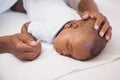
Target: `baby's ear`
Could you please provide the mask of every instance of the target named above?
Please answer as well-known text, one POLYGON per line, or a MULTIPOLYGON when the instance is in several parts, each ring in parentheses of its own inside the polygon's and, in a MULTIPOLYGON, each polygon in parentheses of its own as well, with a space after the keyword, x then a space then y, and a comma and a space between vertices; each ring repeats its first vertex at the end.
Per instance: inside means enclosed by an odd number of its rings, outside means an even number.
POLYGON ((71 21, 72 22, 70 22, 66 24, 65 24, 64 28, 73 28, 74 29, 78 27, 79 26, 75 23, 71 21))

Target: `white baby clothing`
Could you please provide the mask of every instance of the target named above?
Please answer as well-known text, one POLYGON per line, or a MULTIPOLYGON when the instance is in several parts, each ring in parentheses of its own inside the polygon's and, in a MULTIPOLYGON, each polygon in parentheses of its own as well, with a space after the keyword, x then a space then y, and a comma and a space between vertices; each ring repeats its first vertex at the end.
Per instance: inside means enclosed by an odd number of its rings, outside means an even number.
POLYGON ((54 38, 55 38, 56 34, 58 33, 65 24, 66 23, 73 20, 77 20, 81 18, 80 17, 76 11, 66 5, 66 3, 62 0, 24 0, 24 5, 26 6, 24 6, 31 21, 31 22, 28 28, 28 32, 33 35, 36 39, 39 39, 44 42, 51 43, 52 43, 54 38))
POLYGON ((18 0, 0 0, 0 14, 4 12, 13 6, 17 1, 18 0))

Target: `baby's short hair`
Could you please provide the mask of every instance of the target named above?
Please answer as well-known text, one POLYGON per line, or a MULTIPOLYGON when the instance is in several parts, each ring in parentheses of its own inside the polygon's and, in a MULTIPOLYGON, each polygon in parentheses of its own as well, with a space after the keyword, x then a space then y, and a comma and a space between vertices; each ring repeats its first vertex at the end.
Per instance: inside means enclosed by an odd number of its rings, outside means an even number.
POLYGON ((93 28, 95 23, 95 19, 92 19, 90 18, 86 20, 82 20, 81 25, 80 31, 81 29, 80 33, 81 31, 82 34, 87 36, 88 35, 93 36, 94 37, 92 46, 91 47, 90 54, 92 57, 91 58, 95 57, 95 56, 99 55, 106 45, 107 41, 103 38, 105 37, 100 37, 99 32, 101 27, 103 26, 101 25, 102 26, 98 28, 100 29, 96 30, 93 28))

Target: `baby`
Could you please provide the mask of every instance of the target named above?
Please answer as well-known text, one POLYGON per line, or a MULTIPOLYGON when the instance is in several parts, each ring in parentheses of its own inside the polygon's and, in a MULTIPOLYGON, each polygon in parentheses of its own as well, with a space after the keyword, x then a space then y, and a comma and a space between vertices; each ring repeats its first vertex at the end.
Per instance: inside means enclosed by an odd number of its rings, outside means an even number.
POLYGON ((72 21, 66 24, 59 34, 58 34, 54 40, 54 46, 57 52, 65 56, 67 56, 71 57, 75 59, 82 60, 87 60, 92 58, 98 55, 102 50, 105 46, 106 44, 106 40, 102 38, 98 35, 98 31, 95 31, 93 28, 95 20, 91 19, 89 19, 85 21, 83 20, 78 20, 72 21))
MULTIPOLYGON (((103 38, 98 35, 99 30, 97 31, 93 29, 94 24, 95 20, 93 19, 90 19, 86 20, 77 20, 71 21, 65 24, 62 29, 58 32, 53 41, 53 44, 55 49, 59 54, 73 58, 79 60, 87 60, 92 58, 96 56, 103 50, 105 46, 107 41, 103 38)), ((26 23, 23 27, 22 30, 26 31, 26 34, 30 23, 26 23)))
POLYGON ((36 40, 41 40, 42 42, 53 43, 55 49, 59 54, 73 58, 79 60, 87 60, 99 54, 105 46, 106 44, 106 40, 100 37, 99 38, 98 31, 100 30, 96 31, 93 28, 93 27, 95 20, 91 19, 85 20, 87 21, 81 20, 79 15, 76 11, 71 8, 67 6, 63 0, 37 0, 33 2, 35 3, 26 2, 30 0, 24 0, 24 4, 25 3, 28 5, 24 6, 27 13, 31 21, 25 24, 22 29, 22 32, 29 34, 30 34, 35 37, 36 40))

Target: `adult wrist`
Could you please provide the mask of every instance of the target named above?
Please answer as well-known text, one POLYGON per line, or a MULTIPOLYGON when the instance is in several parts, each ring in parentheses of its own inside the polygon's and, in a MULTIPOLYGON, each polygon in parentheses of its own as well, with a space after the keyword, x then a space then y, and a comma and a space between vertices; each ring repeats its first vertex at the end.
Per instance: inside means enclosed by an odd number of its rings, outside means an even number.
POLYGON ((11 36, 2 36, 4 37, 0 37, 0 53, 5 53, 10 52, 10 44, 11 46, 10 41, 11 36))

